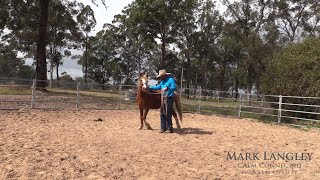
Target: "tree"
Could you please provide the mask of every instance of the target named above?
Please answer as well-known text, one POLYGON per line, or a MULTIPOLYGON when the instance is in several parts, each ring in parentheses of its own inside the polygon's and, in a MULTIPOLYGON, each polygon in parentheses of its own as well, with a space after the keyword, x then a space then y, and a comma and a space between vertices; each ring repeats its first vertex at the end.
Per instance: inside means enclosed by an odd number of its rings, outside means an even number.
POLYGON ((277 20, 276 22, 278 27, 280 28, 281 32, 284 36, 285 39, 283 41, 284 43, 291 42, 296 42, 300 40, 302 32, 303 24, 304 24, 306 29, 310 31, 313 29, 308 26, 308 22, 311 17, 312 13, 308 13, 309 10, 315 10, 315 13, 318 11, 319 13, 319 8, 315 7, 320 3, 318 2, 314 2, 315 6, 312 7, 312 1, 306 0, 275 0, 275 6, 276 10, 277 20))
POLYGON ((25 65, 25 61, 20 58, 17 58, 17 53, 12 47, 8 46, 0 46, 0 76, 6 76, 12 78, 16 78, 31 79, 34 73, 33 67, 25 65))
POLYGON ((214 75, 217 67, 217 62, 219 62, 219 58, 217 50, 218 50, 217 45, 217 41, 222 32, 222 28, 224 23, 219 11, 215 10, 215 4, 210 1, 205 1, 201 6, 201 10, 199 13, 199 19, 197 23, 199 28, 199 32, 197 32, 195 37, 196 39, 195 44, 197 56, 196 68, 199 73, 195 74, 196 79, 195 80, 195 86, 197 89, 198 85, 203 86, 207 84, 217 84, 217 82, 213 80, 214 75))
POLYGON ((68 74, 66 73, 68 72, 62 72, 61 75, 61 80, 63 81, 67 81, 71 82, 74 81, 72 77, 68 74))
POLYGON ((48 42, 49 50, 48 55, 50 59, 50 83, 53 79, 53 73, 54 66, 56 69, 56 75, 58 82, 59 86, 59 66, 63 63, 62 58, 71 56, 70 48, 71 49, 79 48, 78 43, 81 41, 82 35, 77 26, 78 26, 73 17, 78 13, 77 7, 75 2, 69 1, 64 2, 57 0, 53 0, 55 1, 51 1, 51 5, 49 10, 48 29, 48 42))
POLYGON ((130 18, 132 18, 140 32, 143 37, 150 40, 154 42, 158 39, 161 43, 161 57, 157 68, 159 69, 167 67, 168 64, 165 62, 168 60, 166 51, 169 44, 174 42, 176 35, 177 28, 176 24, 176 20, 179 19, 180 14, 178 14, 178 8, 180 4, 181 6, 182 1, 173 0, 175 1, 167 0, 138 0, 133 2, 133 3, 130 7, 130 18))
POLYGON ((47 73, 46 53, 47 33, 48 20, 48 16, 49 0, 41 0, 40 2, 39 0, 40 6, 40 15, 39 32, 37 46, 36 65, 36 79, 40 81, 37 82, 37 88, 38 88, 42 89, 46 87, 47 73))
POLYGON ((88 66, 88 42, 89 34, 96 24, 96 19, 95 21, 94 13, 90 6, 83 7, 83 5, 82 4, 81 10, 77 17, 77 20, 79 24, 79 26, 82 32, 84 33, 85 37, 84 41, 85 51, 85 62, 84 66, 85 72, 85 83, 87 82, 88 66))
POLYGON ((116 53, 116 43, 117 39, 114 31, 114 27, 111 25, 106 25, 104 29, 98 32, 96 36, 89 38, 88 43, 90 45, 88 49, 88 53, 84 52, 78 63, 82 65, 86 65, 86 57, 90 58, 90 62, 87 63, 88 77, 92 80, 101 84, 105 84, 105 83, 109 82, 109 79, 118 68, 117 63, 115 63, 116 59, 115 57, 116 53))
POLYGON ((241 52, 242 57, 241 58, 243 67, 246 73, 245 76, 246 82, 246 92, 251 93, 254 85, 257 81, 256 77, 258 77, 260 72, 262 73, 257 65, 260 64, 263 58, 259 54, 261 51, 262 46, 261 45, 262 41, 260 36, 261 30, 264 24, 268 21, 268 17, 272 14, 271 6, 272 4, 270 0, 241 0, 230 3, 229 0, 223 0, 224 4, 228 7, 227 14, 233 19, 229 23, 233 25, 234 31, 234 36, 240 39, 243 45, 240 54, 241 52))
POLYGON ((320 3, 319 1, 315 1, 313 2, 309 2, 311 3, 309 7, 308 9, 307 7, 307 12, 305 16, 302 17, 302 25, 305 32, 303 32, 304 37, 305 36, 318 37, 320 36, 320 3))
POLYGON ((303 43, 299 44, 291 44, 279 52, 267 65, 267 69, 263 78, 261 89, 263 93, 268 94, 277 94, 295 96, 320 96, 320 90, 319 92, 320 84, 319 80, 320 78, 319 70, 320 71, 320 38, 314 38, 312 39, 306 39, 303 43))
POLYGON ((0 18, 1 16, 0 21, 0 35, 1 35, 3 30, 6 26, 6 25, 8 22, 10 17, 9 16, 9 11, 10 7, 9 4, 9 0, 2 0, 0 3, 0 18))
MULTIPOLYGON (((313 38, 311 39, 306 39, 303 43, 295 44, 291 44, 282 50, 267 64, 267 68, 262 80, 261 92, 265 94, 272 94, 289 96, 318 97, 320 96, 320 73, 319 75, 320 67, 320 38, 313 38)), ((298 111, 298 112, 283 112, 283 116, 301 117, 304 118, 318 119, 320 117, 314 114, 298 113, 301 111, 305 111, 312 112, 316 111, 315 107, 299 106, 294 106, 286 107, 290 105, 283 104, 283 108, 298 111)), ((282 103, 319 105, 319 101, 314 99, 288 98, 284 98, 282 103)), ((277 104, 273 106, 279 106, 277 104)))
MULTIPOLYGON (((141 29, 137 27, 135 20, 130 16, 131 10, 132 12, 133 5, 131 4, 123 10, 123 14, 116 15, 112 23, 117 26, 115 33, 117 34, 116 45, 117 53, 119 56, 119 60, 121 63, 121 69, 123 70, 124 80, 124 84, 133 84, 137 80, 139 73, 143 70, 154 69, 154 67, 158 67, 159 65, 158 61, 161 57, 158 52, 158 46, 153 39, 144 38, 144 36, 141 32, 141 29)), ((150 74, 154 73, 151 70, 150 74)))
MULTIPOLYGON (((186 93, 189 94, 189 89, 191 85, 191 78, 193 75, 191 70, 192 68, 191 63, 192 65, 192 60, 194 60, 196 48, 196 42, 195 35, 197 27, 196 23, 197 19, 194 15, 197 11, 200 5, 197 0, 187 0, 179 7, 178 11, 180 15, 178 21, 177 20, 178 28, 176 42, 177 45, 180 50, 179 55, 180 61, 178 61, 178 62, 185 71, 190 73, 185 73, 186 85, 185 83, 186 93)), ((180 73, 181 69, 177 69, 176 71, 180 76, 180 78, 177 77, 177 82, 181 84, 180 80, 182 75, 182 73, 180 74, 180 73)))

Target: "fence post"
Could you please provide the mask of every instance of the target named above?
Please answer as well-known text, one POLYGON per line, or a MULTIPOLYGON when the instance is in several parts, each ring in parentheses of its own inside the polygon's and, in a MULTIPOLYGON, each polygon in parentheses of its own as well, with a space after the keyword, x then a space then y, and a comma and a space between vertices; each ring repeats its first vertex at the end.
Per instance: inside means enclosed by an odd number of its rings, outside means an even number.
POLYGON ((279 98, 279 103, 278 116, 278 123, 281 123, 281 117, 282 103, 282 95, 280 95, 279 98))
POLYGON ((238 114, 239 119, 241 116, 241 110, 242 100, 242 96, 240 93, 239 97, 239 101, 238 114))
POLYGON ((200 115, 201 111, 201 106, 200 105, 201 101, 201 97, 202 91, 201 86, 199 90, 198 101, 198 112, 200 115))
POLYGON ((77 95, 76 104, 76 108, 79 109, 80 107, 80 82, 78 82, 77 85, 77 95))
POLYGON ((35 97, 36 83, 36 79, 33 79, 32 88, 32 98, 31 107, 33 110, 35 102, 35 97))
POLYGON ((122 87, 120 83, 118 90, 118 106, 117 106, 120 111, 121 96, 121 93, 122 87))

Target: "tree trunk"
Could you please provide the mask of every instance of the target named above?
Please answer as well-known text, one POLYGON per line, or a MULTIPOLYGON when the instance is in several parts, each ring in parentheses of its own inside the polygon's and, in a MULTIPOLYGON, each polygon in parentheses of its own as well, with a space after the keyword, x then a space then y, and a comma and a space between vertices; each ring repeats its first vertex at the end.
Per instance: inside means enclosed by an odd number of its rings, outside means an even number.
POLYGON ((160 69, 164 69, 165 67, 165 52, 166 54, 165 49, 166 44, 165 41, 165 35, 162 43, 162 48, 161 53, 162 57, 160 63, 160 69))
POLYGON ((191 98, 190 97, 190 80, 191 64, 190 54, 189 49, 186 56, 187 60, 187 69, 185 74, 186 80, 186 84, 187 90, 186 88, 187 99, 191 98))
POLYGON ((162 26, 162 36, 161 34, 162 41, 161 56, 162 56, 160 62, 160 69, 162 69, 166 68, 165 55, 166 57, 166 26, 162 26))
POLYGON ((59 63, 60 62, 56 63, 56 69, 57 83, 58 88, 59 86, 59 63))
POLYGON ((142 73, 141 72, 141 52, 140 54, 141 50, 141 45, 142 45, 141 43, 138 51, 138 74, 142 73))
POLYGON ((239 83, 238 77, 236 77, 235 82, 235 86, 236 96, 236 100, 238 99, 239 93, 238 91, 239 87, 238 89, 239 83))
POLYGON ((85 57, 85 84, 87 84, 87 77, 88 63, 88 36, 86 33, 86 39, 85 42, 86 48, 85 52, 86 50, 85 57))
POLYGON ((51 54, 50 63, 50 86, 49 84, 50 88, 52 87, 53 77, 53 63, 54 61, 53 48, 50 48, 51 53, 49 54, 51 54))
POLYGON ((40 3, 40 21, 39 32, 37 48, 37 52, 36 61, 37 61, 36 66, 36 80, 40 80, 37 84, 37 88, 39 89, 43 89, 46 87, 47 73, 46 54, 46 46, 47 32, 48 18, 48 14, 49 0, 42 0, 38 3, 40 3))
MULTIPOLYGON (((225 63, 221 69, 220 74, 220 91, 224 91, 225 77, 225 63)), ((224 92, 220 92, 220 96, 223 97, 224 97, 224 92)))
POLYGON ((221 67, 220 76, 220 91, 224 91, 225 77, 225 65, 223 65, 222 69, 221 67))

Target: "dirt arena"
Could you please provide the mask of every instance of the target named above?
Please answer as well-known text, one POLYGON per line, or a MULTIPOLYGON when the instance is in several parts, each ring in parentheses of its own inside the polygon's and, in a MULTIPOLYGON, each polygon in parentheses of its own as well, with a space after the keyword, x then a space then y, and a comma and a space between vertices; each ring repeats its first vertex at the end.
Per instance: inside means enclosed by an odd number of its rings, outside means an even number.
POLYGON ((217 116, 209 116, 189 114, 184 114, 184 120, 183 129, 177 130, 172 134, 158 134, 159 120, 159 111, 150 111, 148 121, 155 130, 138 130, 139 124, 138 111, 95 110, 83 110, 79 111, 73 110, 56 111, 34 110, 20 110, 18 111, 0 111, 0 179, 143 179, 147 180, 154 179, 303 179, 320 179, 320 130, 307 131, 283 126, 263 123, 247 119, 234 119, 217 116), (234 152, 238 154, 253 153, 287 153, 300 154, 313 153, 310 159, 298 160, 272 160, 264 159, 254 160, 228 159, 228 154, 234 152), (103 121, 97 121, 100 117, 103 121))

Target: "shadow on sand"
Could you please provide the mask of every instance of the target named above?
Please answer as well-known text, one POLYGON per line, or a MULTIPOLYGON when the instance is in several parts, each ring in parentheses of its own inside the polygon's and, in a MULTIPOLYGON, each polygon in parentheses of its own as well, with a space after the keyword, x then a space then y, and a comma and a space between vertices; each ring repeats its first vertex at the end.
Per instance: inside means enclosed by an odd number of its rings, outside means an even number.
POLYGON ((174 132, 175 133, 182 135, 192 134, 205 135, 211 135, 214 133, 210 131, 206 131, 202 129, 198 128, 183 128, 181 129, 175 129, 174 132))

